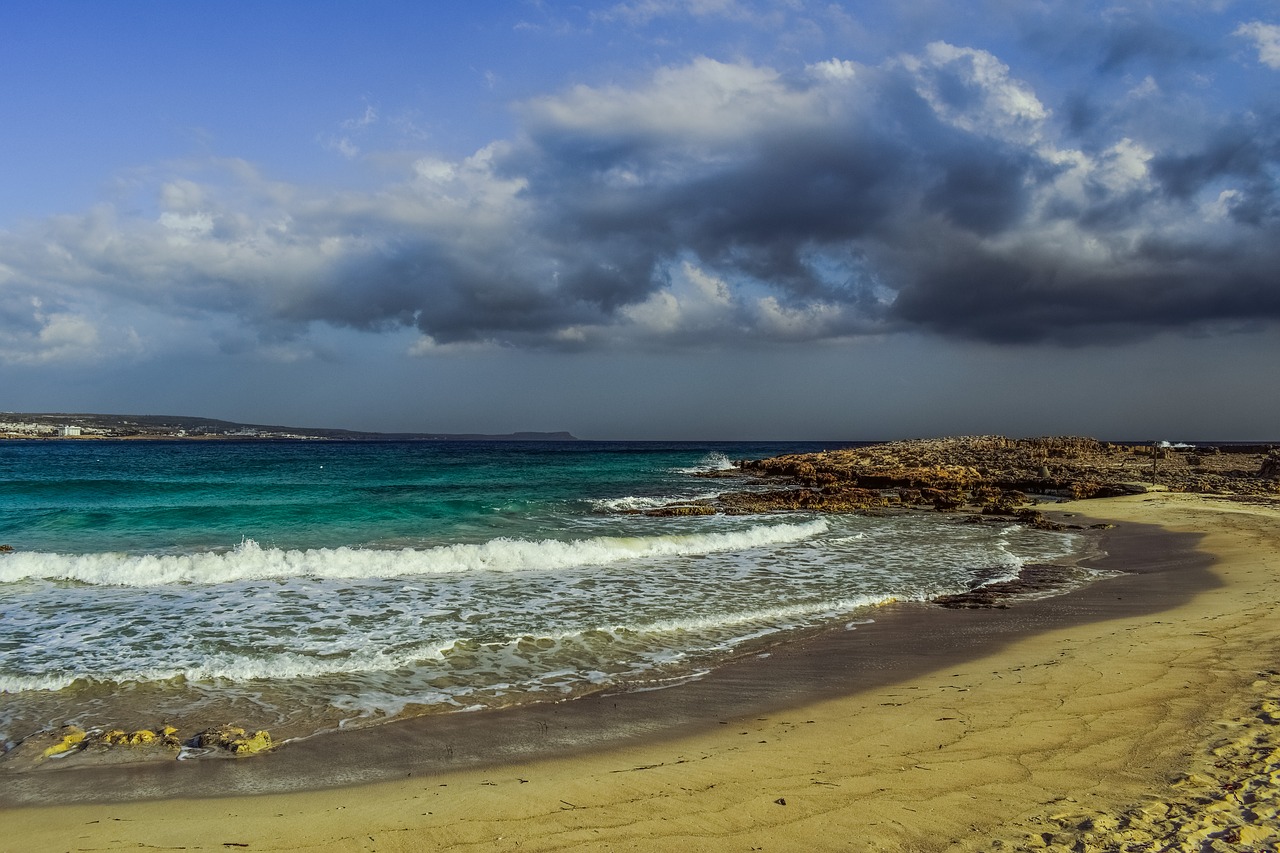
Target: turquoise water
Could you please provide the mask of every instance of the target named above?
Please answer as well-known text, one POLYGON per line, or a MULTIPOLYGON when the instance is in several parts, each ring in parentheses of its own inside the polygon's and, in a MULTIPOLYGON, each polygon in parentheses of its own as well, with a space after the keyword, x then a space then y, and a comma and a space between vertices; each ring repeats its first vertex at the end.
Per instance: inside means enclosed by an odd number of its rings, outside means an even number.
POLYGON ((835 447, 811 444, 187 442, 0 442, 0 541, 16 550, 0 556, 0 742, 12 744, 31 732, 62 723, 125 728, 168 722, 184 730, 235 721, 292 737, 401 716, 560 700, 596 690, 662 686, 695 677, 729 657, 831 622, 855 626, 888 600, 922 600, 1014 574, 1023 563, 1065 558, 1077 544, 1071 537, 1009 526, 961 525, 931 514, 887 517, 788 515, 655 518, 627 512, 758 485, 735 473, 731 460, 835 447))

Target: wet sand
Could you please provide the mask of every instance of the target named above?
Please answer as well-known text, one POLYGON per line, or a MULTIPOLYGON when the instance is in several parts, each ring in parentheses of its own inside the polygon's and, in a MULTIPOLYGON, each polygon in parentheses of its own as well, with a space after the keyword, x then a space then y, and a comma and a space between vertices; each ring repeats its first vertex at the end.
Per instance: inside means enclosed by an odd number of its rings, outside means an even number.
MULTIPOLYGON (((1092 833, 1146 832, 1125 815, 1160 802, 1166 827, 1191 824, 1169 805, 1179 796, 1202 797, 1206 756, 1237 769, 1260 751, 1278 679, 1266 672, 1280 662, 1280 591, 1272 581, 1280 566, 1280 512, 1270 507, 1178 495, 1149 495, 1061 507, 1120 523, 1106 538, 1101 566, 1130 572, 1069 594, 995 611, 896 606, 878 613, 874 624, 819 635, 722 668, 704 680, 669 690, 590 699, 510 713, 440 717, 294 744, 278 754, 240 761, 38 773, 3 779, 5 839, 15 850, 228 848, 243 843, 256 850, 579 849, 846 850, 1069 849, 1092 833)), ((1220 849, 1269 849, 1246 832, 1220 849)), ((1254 781, 1250 808, 1275 786, 1254 781)))

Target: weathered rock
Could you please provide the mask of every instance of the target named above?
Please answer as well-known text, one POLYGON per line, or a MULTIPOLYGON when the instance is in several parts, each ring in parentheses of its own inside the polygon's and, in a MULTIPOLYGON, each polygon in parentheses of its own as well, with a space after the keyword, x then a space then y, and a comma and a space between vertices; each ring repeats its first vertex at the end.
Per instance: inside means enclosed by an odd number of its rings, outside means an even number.
POLYGON ((899 499, 901 504, 906 505, 916 505, 922 503, 923 499, 920 489, 911 488, 903 488, 898 490, 899 499))
POLYGON ((1258 472, 1258 477, 1267 480, 1280 480, 1280 452, 1273 452, 1263 459, 1258 472))
POLYGON ((1037 529, 1055 531, 1061 531, 1067 529, 1065 525, 1049 520, 1041 511, 1033 509, 1024 509, 1017 513, 1016 517, 1020 522, 1037 529))
POLYGON ((92 746, 100 745, 108 747, 134 747, 163 746, 170 749, 181 748, 181 743, 175 728, 165 725, 154 730, 142 729, 130 732, 116 728, 90 737, 92 746))
POLYGON ((875 490, 844 486, 819 489, 798 488, 756 492, 737 492, 722 495, 716 500, 727 514, 747 514, 786 511, 829 512, 856 512, 887 507, 888 499, 875 490))
POLYGON ((231 726, 224 726, 219 728, 203 731, 190 740, 190 745, 200 748, 225 750, 239 757, 251 755, 270 750, 274 745, 268 731, 260 730, 251 734, 241 727, 231 726))
POLYGON ((964 593, 942 596, 932 600, 935 605, 951 609, 1009 608, 1009 599, 1066 588, 1073 582, 1075 570, 1068 567, 1045 565, 1030 565, 1024 567, 1016 578, 978 586, 964 593))
POLYGON ((644 511, 643 515, 654 517, 674 517, 691 516, 712 515, 717 514, 716 508, 708 504, 693 504, 691 505, 670 505, 644 511))
POLYGON ((58 730, 55 734, 56 739, 53 743, 43 750, 42 757, 47 758, 75 750, 84 748, 87 735, 85 731, 78 726, 68 725, 58 730))
POLYGON ((1280 453, 1266 445, 1205 448, 1203 452, 1183 453, 1152 445, 1115 445, 1078 437, 1010 439, 998 435, 895 442, 841 450, 739 461, 735 471, 717 472, 728 476, 755 475, 788 484, 789 488, 725 493, 716 499, 676 504, 642 512, 657 517, 775 512, 873 512, 892 507, 932 507, 939 512, 975 511, 988 516, 1011 517, 1043 529, 1064 529, 1037 512, 1026 512, 1030 493, 1085 499, 1137 494, 1156 489, 1270 500, 1280 498, 1280 453))
POLYGON ((0 544, 0 553, 13 553, 14 549, 11 545, 5 544, 0 544))
POLYGON ((1280 460, 1267 465, 1269 447, 1206 448, 1204 452, 1180 453, 1149 445, 1124 446, 1075 437, 1021 439, 988 436, 895 442, 865 447, 739 462, 741 471, 806 484, 834 482, 864 488, 897 490, 902 504, 915 504, 915 490, 966 491, 968 501, 981 507, 990 504, 992 490, 1050 493, 1083 498, 1112 496, 1142 492, 1135 484, 1156 482, 1170 490, 1268 496, 1280 493, 1280 460))
POLYGON ((921 490, 922 498, 932 503, 936 511, 950 511, 958 509, 967 503, 966 495, 962 490, 954 489, 925 488, 921 490))

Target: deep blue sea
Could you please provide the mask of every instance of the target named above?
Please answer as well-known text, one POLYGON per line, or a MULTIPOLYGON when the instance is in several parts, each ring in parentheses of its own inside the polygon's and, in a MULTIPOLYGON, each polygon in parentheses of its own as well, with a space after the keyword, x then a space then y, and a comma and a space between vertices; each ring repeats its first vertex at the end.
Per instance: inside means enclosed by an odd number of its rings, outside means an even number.
POLYGON ((235 722, 289 737, 409 715, 561 700, 600 690, 651 689, 695 678, 729 657, 759 650, 796 632, 836 623, 853 629, 889 600, 922 600, 1013 575, 1025 563, 1066 559, 1079 544, 1072 536, 1009 526, 966 525, 930 514, 867 516, 774 515, 653 518, 632 511, 757 486, 735 472, 733 460, 839 447, 836 443, 384 442, 176 442, 0 441, 0 542, 15 550, 0 555, 0 743, 11 745, 32 732, 71 721, 86 727, 141 727, 166 722, 184 729, 235 722))

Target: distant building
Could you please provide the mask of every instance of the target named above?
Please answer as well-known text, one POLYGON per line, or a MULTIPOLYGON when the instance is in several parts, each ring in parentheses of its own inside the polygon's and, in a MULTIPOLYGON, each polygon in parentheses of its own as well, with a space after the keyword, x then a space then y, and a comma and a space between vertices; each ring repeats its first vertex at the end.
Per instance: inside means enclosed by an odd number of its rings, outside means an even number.
POLYGON ((62 427, 59 434, 64 437, 77 437, 81 436, 81 428, 77 426, 72 426, 68 425, 62 427))

